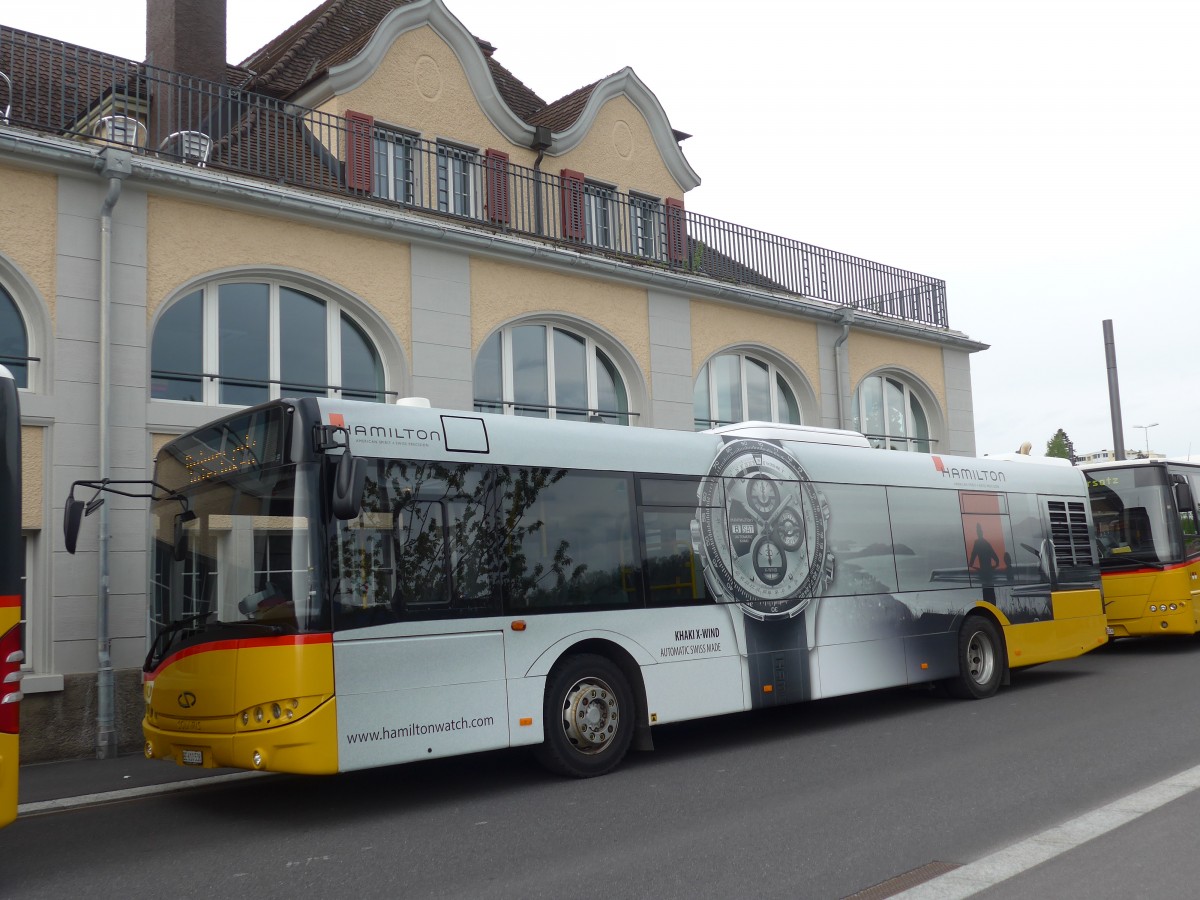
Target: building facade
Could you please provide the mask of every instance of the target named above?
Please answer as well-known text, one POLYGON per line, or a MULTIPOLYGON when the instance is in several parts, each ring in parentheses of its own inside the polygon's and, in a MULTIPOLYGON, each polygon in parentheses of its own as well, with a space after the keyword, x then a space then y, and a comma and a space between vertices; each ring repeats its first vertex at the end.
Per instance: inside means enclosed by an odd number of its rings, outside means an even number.
POLYGON ((155 451, 171 437, 242 406, 281 396, 316 394, 388 402, 414 394, 446 408, 605 421, 621 427, 688 429, 759 419, 861 430, 880 448, 940 454, 974 454, 970 354, 985 347, 948 327, 943 281, 707 217, 687 208, 686 194, 700 182, 655 94, 628 68, 548 104, 523 84, 438 0, 328 0, 241 65, 225 64, 224 3, 207 0, 149 0, 147 62, 120 59, 0 26, 0 114, 0 358, 21 385, 24 489, 26 672, 22 751, 26 762, 139 749, 140 666, 147 649, 148 525, 145 499, 110 497, 97 527, 86 520, 76 555, 66 554, 59 522, 74 480, 150 478, 155 451))

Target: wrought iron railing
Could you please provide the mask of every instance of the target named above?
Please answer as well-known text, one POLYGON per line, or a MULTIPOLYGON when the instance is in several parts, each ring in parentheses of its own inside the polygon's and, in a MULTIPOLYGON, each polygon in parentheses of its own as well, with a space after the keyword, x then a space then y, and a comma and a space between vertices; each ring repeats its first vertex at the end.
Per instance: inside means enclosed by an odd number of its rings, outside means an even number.
POLYGON ((473 226, 527 236, 633 263, 849 306, 878 315, 943 328, 948 327, 944 281, 688 211, 677 201, 638 196, 564 173, 559 175, 512 163, 503 153, 465 148, 379 127, 368 116, 333 114, 296 106, 280 99, 114 57, 0 26, 0 68, 12 85, 0 80, 0 109, 8 108, 8 125, 74 139, 110 143, 177 162, 220 169, 291 186, 399 206, 419 214, 448 217, 473 226))

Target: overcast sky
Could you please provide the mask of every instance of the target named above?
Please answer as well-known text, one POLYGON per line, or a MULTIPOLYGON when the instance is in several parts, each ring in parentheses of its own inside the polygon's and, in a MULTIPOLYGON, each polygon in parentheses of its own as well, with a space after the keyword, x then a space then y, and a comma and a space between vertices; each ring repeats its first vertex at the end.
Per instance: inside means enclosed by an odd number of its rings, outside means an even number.
MULTIPOLYGON (((1179 456, 1200 454, 1200 292, 1197 275, 1200 243, 1200 3, 1190 0, 744 0, 718 3, 707 0, 444 0, 469 31, 497 46, 496 58, 547 102, 629 65, 657 96, 675 128, 693 135, 682 149, 704 183, 686 196, 689 210, 947 280, 950 327, 991 347, 971 357, 978 453, 1009 453, 1028 439, 1038 455, 1058 428, 1064 428, 1079 453, 1113 447, 1102 321, 1113 320, 1127 446, 1179 456)), ((0 22, 139 60, 145 51, 145 0, 6 3, 0 22)), ((318 4, 316 0, 228 0, 229 60, 238 63, 318 4)))

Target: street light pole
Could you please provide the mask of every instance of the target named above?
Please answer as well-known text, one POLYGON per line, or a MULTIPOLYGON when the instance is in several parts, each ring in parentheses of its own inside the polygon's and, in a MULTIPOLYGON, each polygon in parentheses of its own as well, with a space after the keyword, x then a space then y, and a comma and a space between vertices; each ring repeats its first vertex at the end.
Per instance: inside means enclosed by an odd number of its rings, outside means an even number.
POLYGON ((1143 429, 1145 437, 1146 453, 1145 458, 1149 459, 1150 457, 1148 432, 1150 428, 1157 427, 1158 423, 1151 423, 1147 425, 1138 425, 1132 426, 1136 429, 1143 429))

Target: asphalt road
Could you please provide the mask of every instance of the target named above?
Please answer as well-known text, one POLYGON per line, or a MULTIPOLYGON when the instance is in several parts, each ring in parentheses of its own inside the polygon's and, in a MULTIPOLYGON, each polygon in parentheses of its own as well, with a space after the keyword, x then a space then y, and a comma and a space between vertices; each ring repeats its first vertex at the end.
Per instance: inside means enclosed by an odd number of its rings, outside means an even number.
MULTIPOLYGON (((656 729, 656 752, 633 754, 615 774, 576 782, 545 775, 524 752, 509 751, 324 778, 272 776, 86 808, 25 816, 0 834, 0 896, 28 898, 239 897, 704 898, 843 898, 935 861, 967 864, 1200 763, 1200 640, 1122 642, 1079 659, 1014 673, 1013 684, 988 701, 950 701, 914 691, 890 691, 656 729)), ((1069 895, 1163 897, 1186 895, 1197 867, 1172 868, 1173 851, 1194 853, 1194 797, 1075 849, 1052 867, 995 887, 987 896, 1069 895), (1106 887, 1088 883, 1103 863, 1114 872, 1106 887), (1166 843, 1151 827, 1171 827, 1166 843)))

